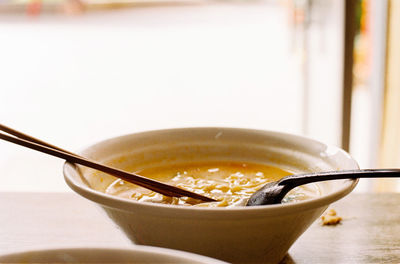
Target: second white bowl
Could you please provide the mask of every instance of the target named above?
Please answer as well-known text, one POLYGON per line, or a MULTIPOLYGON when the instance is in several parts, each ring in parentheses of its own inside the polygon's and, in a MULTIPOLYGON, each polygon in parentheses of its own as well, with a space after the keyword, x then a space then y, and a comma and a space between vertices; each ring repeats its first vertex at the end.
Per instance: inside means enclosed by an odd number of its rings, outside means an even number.
POLYGON ((158 263, 162 264, 177 263, 210 264, 224 264, 225 262, 220 261, 200 255, 174 250, 154 247, 142 246, 134 246, 130 247, 115 248, 101 247, 90 247, 76 248, 72 247, 62 248, 46 248, 26 250, 26 251, 15 252, 0 256, 0 263, 158 263))

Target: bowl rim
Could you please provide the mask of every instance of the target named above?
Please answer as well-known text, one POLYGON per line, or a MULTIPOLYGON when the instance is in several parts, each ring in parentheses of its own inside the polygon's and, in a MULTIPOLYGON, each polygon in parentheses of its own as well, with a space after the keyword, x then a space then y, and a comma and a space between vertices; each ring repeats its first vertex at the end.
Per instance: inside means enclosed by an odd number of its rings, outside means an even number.
POLYGON ((17 256, 23 254, 33 254, 48 253, 60 251, 66 251, 70 252, 79 251, 103 251, 107 250, 111 253, 115 251, 121 251, 133 253, 146 253, 153 254, 155 253, 167 256, 175 257, 179 258, 183 260, 192 261, 197 261, 201 263, 207 263, 224 264, 228 262, 190 252, 174 249, 160 247, 154 246, 137 245, 133 244, 134 245, 112 246, 97 245, 77 246, 76 245, 56 246, 52 245, 30 246, 20 250, 12 250, 0 255, 0 260, 11 257, 17 256))
MULTIPOLYGON (((64 179, 70 188, 82 196, 92 201, 108 207, 117 208, 126 211, 137 207, 150 208, 154 208, 160 211, 167 210, 170 214, 173 209, 176 213, 188 211, 193 212, 211 212, 219 214, 229 212, 238 216, 243 215, 243 212, 250 213, 255 213, 261 210, 271 215, 279 214, 283 211, 292 211, 305 210, 328 205, 342 198, 351 192, 358 183, 358 179, 334 180, 337 182, 341 182, 343 185, 333 192, 328 194, 305 200, 291 203, 255 206, 248 207, 244 206, 232 207, 197 207, 174 205, 155 203, 145 203, 136 201, 132 199, 118 197, 95 190, 81 184, 76 181, 71 173, 79 174, 74 165, 69 162, 65 162, 63 168, 64 179)), ((102 140, 85 148, 78 152, 79 153, 102 144, 134 136, 156 132, 167 132, 192 129, 197 130, 206 129, 217 129, 232 130, 247 132, 259 132, 268 134, 294 138, 308 141, 323 145, 339 154, 343 156, 353 163, 354 167, 348 169, 359 169, 359 166, 349 153, 338 147, 326 144, 314 139, 289 133, 265 130, 230 127, 184 127, 180 128, 160 129, 127 134, 102 140)))

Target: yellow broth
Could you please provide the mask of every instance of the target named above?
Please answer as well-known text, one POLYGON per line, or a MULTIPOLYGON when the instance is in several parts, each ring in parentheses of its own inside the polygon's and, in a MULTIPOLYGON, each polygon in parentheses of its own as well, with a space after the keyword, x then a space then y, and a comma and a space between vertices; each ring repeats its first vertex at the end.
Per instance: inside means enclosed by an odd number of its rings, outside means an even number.
MULTIPOLYGON (((191 163, 144 169, 135 173, 151 178, 216 199, 216 202, 205 203, 191 198, 185 197, 178 198, 165 196, 124 181, 119 179, 116 180, 106 188, 105 192, 109 194, 132 199, 142 202, 148 202, 188 206, 217 207, 223 207, 244 206, 251 195, 268 182, 275 181, 292 173, 276 167, 261 164, 220 161, 222 162, 191 163)), ((283 202, 297 201, 320 195, 317 185, 307 185, 295 189, 286 196, 283 202)))

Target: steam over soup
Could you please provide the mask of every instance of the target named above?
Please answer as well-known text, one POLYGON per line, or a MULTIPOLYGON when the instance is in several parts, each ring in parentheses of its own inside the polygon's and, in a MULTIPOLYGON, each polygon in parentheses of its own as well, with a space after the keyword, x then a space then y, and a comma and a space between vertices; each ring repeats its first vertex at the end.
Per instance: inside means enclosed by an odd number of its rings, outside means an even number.
MULTIPOLYGON (((146 169, 135 172, 141 175, 151 178, 191 191, 216 199, 219 201, 206 203, 198 200, 186 197, 177 198, 165 196, 135 185, 119 179, 116 180, 106 188, 105 192, 109 194, 125 198, 134 199, 141 202, 148 202, 189 206, 216 207, 221 207, 244 206, 251 195, 265 184, 269 182, 278 180, 283 177, 292 174, 279 168, 271 166, 251 163, 229 162, 222 162, 192 163, 146 169)), ((312 197, 319 196, 320 192, 316 184, 310 184, 309 185, 298 187, 288 193, 283 202, 299 201, 312 197)))

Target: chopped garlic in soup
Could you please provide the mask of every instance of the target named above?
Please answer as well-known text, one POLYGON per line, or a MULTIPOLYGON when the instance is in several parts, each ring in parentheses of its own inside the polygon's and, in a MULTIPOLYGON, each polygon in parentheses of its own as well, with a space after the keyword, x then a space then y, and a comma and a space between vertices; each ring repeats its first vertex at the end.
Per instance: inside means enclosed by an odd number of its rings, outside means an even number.
MULTIPOLYGON (((268 182, 275 181, 291 173, 276 167, 265 165, 252 163, 232 162, 220 161, 222 162, 192 163, 161 167, 150 168, 135 172, 138 174, 154 179, 191 191, 216 199, 218 202, 202 202, 193 198, 183 197, 179 198, 165 196, 119 179, 115 180, 106 190, 106 193, 143 202, 147 202, 188 206, 213 207, 225 207, 244 206, 250 196, 268 182)), ((293 202, 306 199, 320 195, 317 185, 313 184, 298 187, 291 191, 282 202, 293 202)))

